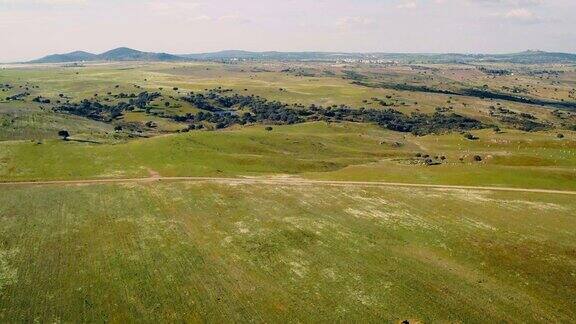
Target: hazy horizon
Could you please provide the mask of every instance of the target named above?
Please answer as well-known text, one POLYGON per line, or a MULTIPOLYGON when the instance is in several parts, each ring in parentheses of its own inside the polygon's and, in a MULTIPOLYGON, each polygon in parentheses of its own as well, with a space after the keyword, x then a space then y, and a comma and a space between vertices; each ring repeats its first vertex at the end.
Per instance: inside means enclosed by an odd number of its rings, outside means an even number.
POLYGON ((143 51, 188 54, 230 50, 294 52, 309 51, 364 53, 371 52, 394 53, 480 53, 491 54, 519 52, 529 50, 576 53, 576 23, 571 16, 576 10, 576 2, 569 0, 418 0, 291 0, 280 2, 258 0, 248 1, 124 0, 0 0, 0 41, 4 48, 0 53, 0 62, 26 61, 52 54, 66 53, 79 50, 98 54, 117 47, 128 47, 143 51))

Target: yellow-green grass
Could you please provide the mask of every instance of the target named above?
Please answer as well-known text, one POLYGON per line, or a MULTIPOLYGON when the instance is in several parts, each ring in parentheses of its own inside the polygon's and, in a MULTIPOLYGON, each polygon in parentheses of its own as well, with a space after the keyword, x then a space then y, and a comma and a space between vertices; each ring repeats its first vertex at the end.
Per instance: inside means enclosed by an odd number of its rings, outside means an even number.
POLYGON ((107 124, 90 120, 84 118, 57 113, 41 108, 34 104, 17 102, 8 104, 4 103, 0 103, 0 141, 13 140, 31 140, 54 139, 58 138, 58 131, 65 129, 76 136, 84 137, 88 137, 93 139, 105 137, 107 133, 112 131, 112 126, 107 124))
POLYGON ((145 184, 65 186, 0 187, 0 321, 5 322, 300 322, 390 322, 403 320, 433 322, 572 322, 576 316, 576 220, 576 204, 571 196, 524 193, 500 193, 454 190, 304 186, 300 187, 187 183, 153 183, 145 184))
MULTIPOLYGON (((276 127, 275 131, 265 131, 263 127, 257 126, 214 132, 200 131, 133 141, 121 144, 97 144, 57 141, 46 141, 42 144, 27 142, 16 142, 0 143, 3 164, 0 167, 1 180, 81 179, 86 178, 132 177, 147 176, 150 170, 154 170, 165 176, 209 176, 255 175, 285 173, 293 174, 309 171, 320 171, 333 170, 352 164, 371 162, 396 153, 390 145, 380 145, 381 141, 398 136, 367 125, 334 126, 317 123, 314 127, 318 134, 312 134, 308 131, 298 132, 299 126, 276 127)), ((303 126, 305 130, 311 126, 303 126)))
POLYGON ((498 134, 491 131, 477 131, 478 141, 469 141, 459 134, 420 137, 384 130, 374 125, 351 123, 332 124, 320 123, 307 123, 290 126, 275 126, 272 131, 266 131, 263 126, 238 127, 223 131, 198 131, 138 140, 117 144, 94 144, 52 140, 39 144, 31 142, 18 142, 0 143, 0 180, 5 181, 91 179, 100 178, 147 177, 152 170, 164 176, 266 176, 287 174, 316 179, 323 179, 466 185, 503 186, 550 189, 576 189, 576 134, 568 131, 561 140, 552 132, 532 134, 510 131, 498 134), (441 166, 428 166, 415 157, 417 153, 447 158, 441 166), (474 155, 481 155, 483 162, 473 162, 474 155))
POLYGON ((409 137, 406 141, 417 147, 418 153, 447 157, 443 164, 438 166, 427 166, 423 164, 413 164, 403 159, 384 159, 375 163, 353 165, 331 172, 307 174, 304 176, 317 179, 362 180, 419 183, 436 183, 440 184, 538 188, 549 189, 576 189, 576 132, 565 132, 564 139, 558 139, 555 132, 526 133, 510 130, 498 134, 485 130, 474 132, 481 139, 473 141, 468 140, 458 133, 439 136, 409 137), (482 157, 483 162, 472 162, 475 155, 482 157))
MULTIPOLYGON (((438 107, 452 107, 454 111, 487 121, 496 122, 489 114, 488 106, 496 105, 497 101, 485 100, 472 97, 372 88, 351 84, 352 80, 342 79, 342 70, 356 70, 366 74, 372 81, 393 84, 414 84, 443 89, 456 89, 487 84, 492 89, 500 89, 503 84, 511 87, 515 85, 522 86, 528 81, 535 84, 539 82, 535 77, 524 77, 517 80, 510 78, 490 78, 470 68, 463 70, 458 66, 437 66, 438 70, 422 76, 420 71, 404 66, 382 67, 335 67, 324 64, 313 64, 307 67, 317 71, 316 76, 297 76, 293 74, 280 72, 285 66, 270 64, 252 64, 230 65, 207 63, 124 63, 88 65, 82 68, 44 67, 12 68, 0 71, 0 83, 7 82, 22 86, 27 82, 41 87, 30 89, 32 95, 40 95, 56 100, 61 92, 76 101, 92 97, 98 92, 100 99, 107 93, 137 93, 141 91, 160 91, 166 96, 180 97, 189 91, 201 91, 217 87, 233 89, 236 93, 261 95, 267 99, 293 103, 324 105, 345 104, 354 107, 382 108, 378 103, 370 100, 374 97, 395 104, 393 108, 409 113, 417 111, 431 113, 438 107), (465 71, 461 78, 451 79, 451 74, 465 71), (323 69, 337 72, 334 76, 322 74, 323 69)), ((538 107, 499 101, 508 108, 531 113, 545 120, 553 120, 549 110, 538 107)), ((179 102, 180 108, 166 110, 182 114, 197 111, 187 103, 179 102)), ((563 80, 562 93, 557 95, 568 100, 564 93, 570 86, 569 80, 563 80)), ((552 98, 543 90, 533 95, 538 98, 552 98)), ((159 108, 164 108, 161 102, 159 108)))
POLYGON ((158 131, 165 132, 174 132, 185 129, 188 126, 184 123, 180 123, 172 121, 172 120, 153 115, 149 115, 143 112, 128 112, 124 114, 121 120, 125 122, 137 122, 143 124, 147 122, 151 121, 155 123, 158 131))

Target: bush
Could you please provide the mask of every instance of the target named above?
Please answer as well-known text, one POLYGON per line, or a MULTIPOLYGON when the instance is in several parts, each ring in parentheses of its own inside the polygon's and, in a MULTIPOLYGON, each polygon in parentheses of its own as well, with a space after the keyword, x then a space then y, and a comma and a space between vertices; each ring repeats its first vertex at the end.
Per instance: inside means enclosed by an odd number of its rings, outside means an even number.
POLYGON ((464 134, 464 137, 469 140, 477 140, 480 138, 476 136, 471 133, 468 132, 464 134))
POLYGON ((62 137, 63 140, 67 141, 70 136, 69 132, 66 130, 61 130, 58 132, 58 136, 62 137))

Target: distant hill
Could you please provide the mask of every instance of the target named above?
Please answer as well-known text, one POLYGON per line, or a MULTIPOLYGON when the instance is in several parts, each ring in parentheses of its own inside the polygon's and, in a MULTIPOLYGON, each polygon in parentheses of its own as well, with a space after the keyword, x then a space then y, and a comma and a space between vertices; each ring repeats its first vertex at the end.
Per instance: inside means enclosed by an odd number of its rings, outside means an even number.
POLYGON ((438 54, 388 53, 351 53, 329 52, 278 52, 274 51, 262 52, 254 52, 238 50, 230 50, 207 53, 176 55, 164 53, 143 52, 125 47, 121 47, 99 54, 94 54, 80 51, 64 54, 50 55, 40 59, 29 62, 32 63, 60 63, 90 61, 184 61, 188 60, 199 61, 261 60, 292 61, 310 61, 367 60, 394 61, 406 63, 462 63, 485 62, 497 62, 527 64, 556 63, 576 63, 576 54, 547 52, 541 51, 530 51, 508 54, 462 54, 454 53, 438 54))
POLYGON ((40 59, 34 60, 29 63, 60 63, 73 62, 92 61, 97 55, 90 53, 82 51, 76 51, 71 53, 63 54, 57 54, 49 55, 40 59))
POLYGON ((65 63, 72 62, 95 61, 175 61, 186 60, 182 57, 165 53, 160 53, 144 52, 124 47, 120 47, 97 55, 91 53, 80 51, 64 54, 59 54, 51 55, 29 62, 32 63, 65 63))
POLYGON ((491 55, 486 55, 482 58, 483 60, 494 61, 517 63, 531 64, 540 63, 572 63, 576 62, 576 54, 562 53, 553 52, 537 51, 526 51, 518 53, 511 54, 491 55))
POLYGON ((209 53, 182 55, 181 56, 187 59, 196 60, 229 60, 233 59, 254 60, 285 60, 289 61, 308 60, 330 61, 339 60, 374 60, 395 61, 407 63, 417 63, 421 62, 438 63, 467 63, 484 61, 487 62, 503 62, 527 64, 550 63, 576 63, 576 54, 560 53, 555 53, 540 51, 528 51, 510 54, 469 54, 447 53, 443 54, 409 53, 352 53, 330 52, 255 52, 232 50, 209 53))
POLYGON ((165 53, 160 53, 144 52, 124 47, 111 50, 96 56, 95 59, 97 60, 110 61, 174 61, 183 60, 183 58, 178 56, 165 53))
POLYGON ((255 52, 236 50, 228 50, 224 51, 209 53, 180 55, 185 58, 195 60, 223 60, 238 59, 261 60, 328 60, 340 57, 351 58, 360 58, 365 56, 368 54, 354 53, 343 53, 321 52, 279 52, 275 51, 259 52, 255 52))

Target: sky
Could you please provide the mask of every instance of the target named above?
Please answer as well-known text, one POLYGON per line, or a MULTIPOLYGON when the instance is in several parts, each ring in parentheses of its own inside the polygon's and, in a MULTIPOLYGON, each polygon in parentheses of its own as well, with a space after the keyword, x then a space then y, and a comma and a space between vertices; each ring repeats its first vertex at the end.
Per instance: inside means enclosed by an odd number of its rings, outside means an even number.
POLYGON ((576 0, 282 0, 0 0, 0 62, 24 61, 50 54, 82 50, 97 53, 123 46, 148 51, 182 54, 234 49, 257 51, 338 51, 355 52, 502 53, 523 51, 528 49, 576 53, 576 0))

